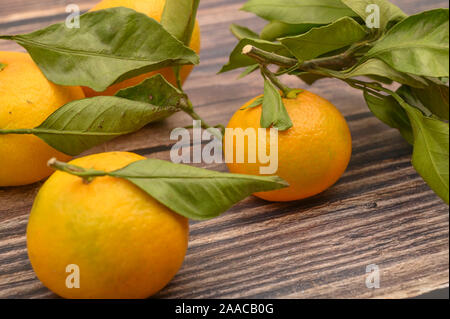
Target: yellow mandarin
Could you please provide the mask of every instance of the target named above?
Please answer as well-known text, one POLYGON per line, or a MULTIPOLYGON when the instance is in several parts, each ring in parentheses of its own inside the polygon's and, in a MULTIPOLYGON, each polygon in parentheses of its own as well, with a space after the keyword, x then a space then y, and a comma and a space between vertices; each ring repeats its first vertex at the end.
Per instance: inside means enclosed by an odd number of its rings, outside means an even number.
MULTIPOLYGON (((0 52, 0 62, 6 66, 0 73, 0 129, 30 129, 40 125, 45 119, 60 107, 74 100, 85 98, 81 87, 65 87, 54 84, 47 80, 28 54, 16 52, 0 52)), ((12 134, 0 135, 0 186, 15 186, 28 184, 36 182, 50 175, 52 170, 47 167, 47 162, 50 158, 55 157, 61 160, 67 160, 71 158, 57 151, 35 136, 12 134)))
MULTIPOLYGON (((188 220, 164 206, 133 184, 125 179, 109 177, 98 177, 88 184, 80 178, 64 172, 56 172, 46 182, 38 194, 32 209, 27 230, 27 241, 29 258, 36 274, 43 284, 57 294, 66 298, 146 298, 158 292, 173 278, 183 263, 188 244, 189 230, 188 220), (69 275, 66 271, 67 265, 75 265, 79 268, 80 288, 71 289, 66 286, 66 280, 69 275)), ((73 160, 71 164, 110 172, 145 158, 135 154, 122 152, 112 152, 93 155, 73 160)))
MULTIPOLYGON (((346 169, 350 159, 352 150, 352 143, 350 131, 344 118, 333 104, 319 96, 307 91, 303 91, 294 99, 282 99, 293 123, 293 127, 278 134, 278 168, 277 175, 289 182, 290 187, 274 191, 254 194, 260 198, 271 201, 291 201, 310 197, 326 190, 339 179, 346 169)), ((261 106, 242 110, 237 110, 226 128, 241 128, 245 130, 249 128, 260 129, 261 106)), ((233 173, 260 175, 260 167, 268 165, 259 163, 248 163, 248 143, 246 139, 246 144, 244 149, 245 163, 228 163, 229 170, 233 173)), ((236 142, 234 138, 233 145, 234 153, 243 151, 236 149, 236 142)), ((245 104, 242 108, 247 107, 255 101, 258 97, 245 104)), ((271 146, 267 142, 268 154, 271 146)))

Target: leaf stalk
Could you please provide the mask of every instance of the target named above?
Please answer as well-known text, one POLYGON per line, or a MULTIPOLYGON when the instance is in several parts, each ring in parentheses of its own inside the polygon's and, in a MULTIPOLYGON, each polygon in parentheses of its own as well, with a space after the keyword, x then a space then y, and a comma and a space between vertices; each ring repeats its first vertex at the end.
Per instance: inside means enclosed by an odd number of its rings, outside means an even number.
POLYGON ((13 134, 33 134, 34 132, 34 130, 32 129, 0 129, 0 135, 13 134))
POLYGON ((282 91, 283 95, 283 96, 287 98, 290 94, 289 94, 292 90, 292 89, 283 84, 277 77, 276 75, 269 70, 266 66, 262 65, 260 67, 262 75, 266 78, 270 80, 274 85, 282 91))
POLYGON ((183 111, 189 115, 192 119, 197 120, 201 122, 201 127, 206 130, 207 130, 212 134, 218 139, 221 141, 223 140, 223 137, 225 129, 223 125, 220 124, 213 127, 206 123, 200 115, 196 113, 190 101, 189 100, 189 104, 192 106, 188 108, 182 108, 183 111), (220 133, 217 133, 217 127, 220 131, 220 133))
POLYGON ((95 177, 99 177, 108 176, 109 174, 108 172, 91 169, 87 169, 74 165, 59 161, 55 158, 53 158, 48 161, 47 165, 52 168, 56 170, 68 173, 82 178, 84 183, 89 184, 95 177))

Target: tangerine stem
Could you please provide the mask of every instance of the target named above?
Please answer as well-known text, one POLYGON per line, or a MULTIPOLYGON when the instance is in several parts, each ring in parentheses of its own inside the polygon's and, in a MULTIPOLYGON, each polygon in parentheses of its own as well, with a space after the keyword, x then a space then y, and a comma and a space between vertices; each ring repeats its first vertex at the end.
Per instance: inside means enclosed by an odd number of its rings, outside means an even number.
POLYGON ((109 174, 108 172, 91 169, 87 169, 74 165, 59 161, 55 158, 53 158, 48 161, 47 165, 52 168, 56 170, 68 173, 79 177, 83 179, 83 182, 88 183, 92 182, 95 177, 99 177, 108 176, 109 174))
POLYGON ((286 97, 287 98, 292 90, 292 89, 283 84, 277 77, 276 75, 269 70, 266 66, 262 65, 261 66, 261 71, 263 75, 263 76, 267 77, 270 81, 282 91, 285 98, 286 97))
POLYGON ((298 64, 298 60, 279 55, 271 52, 266 51, 251 45, 247 45, 242 49, 242 54, 246 55, 258 61, 258 63, 266 65, 270 64, 274 64, 279 66, 288 68, 293 67, 298 64))
POLYGON ((296 59, 291 58, 272 53, 250 45, 245 46, 242 51, 242 54, 249 56, 259 63, 264 65, 273 64, 286 68, 292 68, 296 66, 300 70, 307 72, 311 72, 315 69, 319 67, 333 69, 342 69, 351 66, 355 61, 354 54, 362 48, 370 44, 369 40, 352 45, 347 51, 340 54, 328 57, 319 58, 301 62, 301 63, 296 59))

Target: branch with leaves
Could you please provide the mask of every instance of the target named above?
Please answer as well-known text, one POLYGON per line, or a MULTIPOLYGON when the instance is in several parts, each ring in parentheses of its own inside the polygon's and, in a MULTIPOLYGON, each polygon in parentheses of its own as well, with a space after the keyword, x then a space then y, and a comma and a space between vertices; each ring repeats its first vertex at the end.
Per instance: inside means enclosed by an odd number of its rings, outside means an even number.
MULTIPOLYGON (((231 25, 231 31, 240 41, 232 52, 228 63, 222 68, 221 73, 241 68, 246 68, 241 77, 246 76, 259 68, 264 70, 263 77, 274 86, 271 91, 265 89, 262 107, 267 108, 274 104, 273 93, 276 87, 287 95, 278 77, 285 74, 293 75, 310 85, 323 78, 335 78, 363 92, 368 106, 375 116, 388 125, 399 130, 406 141, 414 146, 412 161, 414 167, 433 190, 448 204, 449 200, 449 89, 448 83, 449 69, 449 9, 436 9, 408 16, 399 8, 386 0, 304 0, 293 3, 286 0, 249 0, 241 10, 254 13, 269 22, 259 34, 243 26, 231 25), (365 8, 372 4, 377 5, 380 11, 378 28, 369 28, 366 23, 372 13, 365 8), (267 70, 271 64, 279 68, 275 74, 267 70), (393 83, 397 83, 398 90, 389 89, 393 83), (369 81, 361 81, 359 77, 367 77, 369 81)), ((262 118, 260 122, 268 127, 272 125, 280 129, 289 129, 289 126, 279 127, 277 122, 287 123, 286 113, 280 110, 277 118, 266 121, 262 118)))
MULTIPOLYGON (((199 63, 199 57, 189 46, 196 19, 199 0, 167 0, 162 17, 161 24, 145 15, 123 7, 90 12, 80 16, 80 29, 69 29, 62 23, 28 34, 11 36, 0 35, 0 39, 15 41, 26 49, 48 80, 59 85, 76 86, 85 86, 97 91, 103 91, 112 85, 145 73, 167 67, 173 68, 177 81, 177 87, 173 86, 159 73, 135 86, 120 90, 113 96, 101 96, 73 101, 59 108, 37 127, 25 129, 0 129, 0 134, 33 134, 54 148, 66 154, 75 156, 92 147, 122 135, 137 131, 147 124, 163 119, 179 111, 183 111, 195 120, 201 120, 203 129, 207 129, 221 141, 224 128, 220 125, 212 127, 205 123, 197 113, 181 85, 180 69, 183 65, 199 63)), ((254 193, 280 189, 288 186, 287 182, 276 176, 254 176, 222 173, 153 159, 138 161, 113 172, 109 172, 80 167, 52 159, 48 164, 51 168, 82 178, 85 183, 91 183, 94 179, 106 176, 126 179, 175 212, 188 218, 201 220, 213 218, 228 210, 231 206, 254 193)), ((0 71, 6 66, 0 63, 0 71)))
POLYGON ((54 169, 82 178, 85 183, 91 183, 96 177, 109 176, 128 180, 158 201, 180 215, 196 220, 210 219, 218 216, 229 209, 236 203, 256 192, 261 192, 283 188, 288 186, 287 182, 276 176, 257 176, 223 173, 185 165, 175 164, 165 161, 154 159, 148 159, 135 162, 118 170, 110 172, 85 168, 51 159, 48 164, 54 169))
POLYGON ((102 96, 74 101, 63 106, 53 113, 39 126, 34 128, 9 130, 0 129, 0 134, 34 134, 56 149, 69 155, 77 155, 90 148, 119 136, 137 131, 148 124, 168 117, 179 111, 184 112, 196 120, 201 120, 203 129, 209 129, 218 139, 222 139, 222 134, 205 122, 195 111, 191 102, 181 86, 179 70, 183 65, 200 63, 198 55, 188 47, 194 26, 199 0, 184 1, 181 7, 177 1, 168 0, 163 15, 161 23, 143 14, 124 7, 114 8, 87 13, 80 16, 80 29, 68 29, 63 22, 28 34, 18 35, 0 35, 0 39, 14 41, 25 48, 46 77, 53 83, 69 86, 85 86, 97 91, 103 91, 112 85, 137 76, 166 67, 174 68, 179 88, 174 87, 158 74, 133 87, 121 90, 114 96, 102 96), (122 43, 118 47, 115 43, 122 43))

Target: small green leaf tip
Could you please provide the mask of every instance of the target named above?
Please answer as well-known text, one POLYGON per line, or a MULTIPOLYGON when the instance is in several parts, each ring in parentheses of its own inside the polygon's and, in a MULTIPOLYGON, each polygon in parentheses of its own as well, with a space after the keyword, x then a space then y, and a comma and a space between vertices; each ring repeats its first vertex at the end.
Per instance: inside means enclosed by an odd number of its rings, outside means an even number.
POLYGON ((298 95, 299 94, 305 91, 302 89, 294 89, 290 91, 289 91, 286 97, 289 99, 296 99, 298 95))

